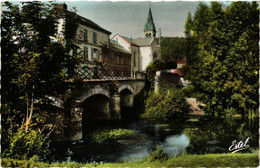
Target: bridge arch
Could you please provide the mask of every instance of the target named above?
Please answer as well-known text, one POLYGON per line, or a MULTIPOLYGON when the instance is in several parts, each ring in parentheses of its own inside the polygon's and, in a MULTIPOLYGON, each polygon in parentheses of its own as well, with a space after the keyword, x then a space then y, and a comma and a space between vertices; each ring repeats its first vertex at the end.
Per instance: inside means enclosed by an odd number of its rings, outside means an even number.
POLYGON ((96 95, 103 95, 110 99, 111 98, 110 96, 110 92, 103 88, 92 88, 94 89, 90 89, 81 96, 77 101, 79 102, 83 102, 90 97, 96 95))
POLYGON ((119 87, 118 92, 121 93, 121 91, 125 90, 123 89, 129 89, 127 90, 131 91, 132 95, 134 93, 133 89, 130 85, 126 84, 127 85, 123 85, 119 87))
POLYGON ((133 92, 134 94, 132 87, 129 85, 121 85, 123 86, 119 87, 118 91, 120 96, 120 109, 121 117, 122 119, 126 119, 130 117, 132 114, 134 100, 134 96, 133 92))

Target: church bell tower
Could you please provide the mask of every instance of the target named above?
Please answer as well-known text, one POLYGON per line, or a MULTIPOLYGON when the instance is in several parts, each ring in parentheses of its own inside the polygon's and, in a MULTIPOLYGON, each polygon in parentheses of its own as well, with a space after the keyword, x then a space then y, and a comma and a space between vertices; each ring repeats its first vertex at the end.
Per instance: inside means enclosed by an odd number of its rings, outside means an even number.
POLYGON ((156 30, 152 15, 151 8, 150 6, 148 15, 147 20, 144 27, 144 36, 145 38, 152 37, 156 37, 156 30))

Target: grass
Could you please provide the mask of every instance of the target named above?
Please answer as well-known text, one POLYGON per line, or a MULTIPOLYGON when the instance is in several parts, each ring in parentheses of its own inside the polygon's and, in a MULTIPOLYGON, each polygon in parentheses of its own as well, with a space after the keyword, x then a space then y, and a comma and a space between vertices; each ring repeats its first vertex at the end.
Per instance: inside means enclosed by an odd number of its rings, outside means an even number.
POLYGON ((71 167, 69 168, 78 167, 86 167, 93 168, 91 167, 100 168, 120 168, 118 167, 124 168, 128 167, 129 168, 142 168, 146 167, 155 168, 159 168, 166 167, 164 168, 177 167, 255 167, 259 166, 259 162, 258 153, 250 154, 241 154, 235 153, 237 154, 216 154, 194 155, 181 155, 177 157, 168 159, 168 160, 152 162, 148 161, 135 162, 113 163, 89 163, 85 164, 73 162, 65 163, 67 162, 59 163, 55 163, 49 164, 41 162, 37 162, 21 160, 17 160, 5 158, 2 158, 1 165, 3 167, 61 167, 71 167))

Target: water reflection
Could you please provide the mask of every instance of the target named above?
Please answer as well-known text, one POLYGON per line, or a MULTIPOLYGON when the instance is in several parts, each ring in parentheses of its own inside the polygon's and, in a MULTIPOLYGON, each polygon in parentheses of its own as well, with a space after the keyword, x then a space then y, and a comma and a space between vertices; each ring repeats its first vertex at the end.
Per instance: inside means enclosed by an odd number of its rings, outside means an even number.
POLYGON ((186 147, 190 144, 190 142, 188 138, 185 134, 181 134, 183 135, 175 135, 169 136, 166 138, 164 143, 163 144, 162 148, 169 156, 173 156, 181 154, 185 151, 186 147))

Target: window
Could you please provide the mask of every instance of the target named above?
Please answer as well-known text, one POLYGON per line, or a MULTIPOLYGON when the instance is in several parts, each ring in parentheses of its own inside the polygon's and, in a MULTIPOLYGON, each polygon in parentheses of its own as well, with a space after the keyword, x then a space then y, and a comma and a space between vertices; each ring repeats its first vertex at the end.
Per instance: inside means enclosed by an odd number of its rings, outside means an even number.
POLYGON ((91 56, 92 60, 94 60, 98 61, 99 59, 99 50, 95 48, 91 48, 91 56))
POLYGON ((93 43, 96 44, 97 42, 97 36, 96 32, 93 32, 93 43))
POLYGON ((123 58, 124 57, 120 56, 120 64, 123 64, 123 58))
POLYGON ((156 51, 153 55, 153 60, 156 60, 157 59, 157 55, 156 51))
POLYGON ((86 60, 88 59, 88 47, 86 46, 84 46, 84 54, 83 59, 86 60))
POLYGON ((134 59, 133 57, 134 61, 134 67, 136 67, 136 60, 135 51, 134 53, 134 59))
POLYGON ((118 56, 116 56, 116 63, 119 64, 120 62, 120 57, 118 56))
POLYGON ((88 33, 86 28, 85 30, 84 28, 84 41, 88 41, 88 37, 87 33, 88 33))

